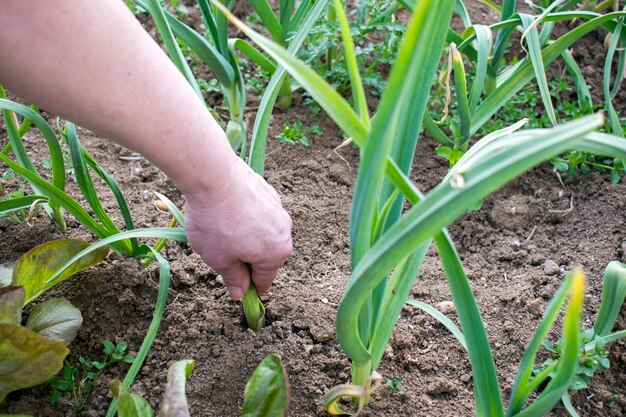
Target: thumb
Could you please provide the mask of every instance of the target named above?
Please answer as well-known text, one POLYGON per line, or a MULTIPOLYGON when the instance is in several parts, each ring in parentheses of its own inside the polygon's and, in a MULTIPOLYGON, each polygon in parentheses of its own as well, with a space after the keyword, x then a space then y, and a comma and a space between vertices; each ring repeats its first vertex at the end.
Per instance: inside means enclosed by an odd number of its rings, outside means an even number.
POLYGON ((222 276, 225 286, 226 286, 231 297, 235 299, 241 299, 249 287, 250 279, 250 273, 247 264, 240 262, 236 262, 218 271, 222 276))

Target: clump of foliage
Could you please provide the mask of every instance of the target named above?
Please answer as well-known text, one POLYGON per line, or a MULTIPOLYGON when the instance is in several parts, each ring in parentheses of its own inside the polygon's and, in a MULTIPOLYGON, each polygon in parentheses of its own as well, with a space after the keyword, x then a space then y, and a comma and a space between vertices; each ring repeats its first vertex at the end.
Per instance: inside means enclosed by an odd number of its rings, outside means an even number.
MULTIPOLYGON (((355 55, 361 74, 363 84, 369 87, 368 91, 378 97, 385 88, 387 74, 395 58, 401 42, 406 31, 406 25, 403 21, 396 19, 395 14, 399 6, 396 1, 386 0, 381 1, 369 0, 358 1, 355 8, 348 12, 351 35, 355 45, 355 55)), ((340 23, 327 15, 319 20, 310 32, 303 48, 296 55, 310 66, 316 69, 321 76, 342 94, 348 93, 350 89, 350 78, 344 56, 336 53, 342 41, 338 35, 340 23)))
POLYGON ((78 356, 78 363, 72 363, 66 359, 61 374, 49 381, 52 391, 50 399, 52 404, 57 404, 63 394, 67 394, 70 398, 68 401, 74 413, 79 413, 84 410, 84 406, 97 385, 97 383, 104 371, 112 365, 118 363, 125 363, 132 364, 135 358, 126 354, 127 346, 126 342, 120 342, 115 345, 109 340, 102 340, 104 358, 101 360, 88 360, 82 356, 78 356))
POLYGON ((288 122, 283 127, 282 133, 275 138, 279 141, 290 144, 300 143, 306 147, 311 146, 312 142, 304 133, 302 123, 300 120, 296 120, 291 126, 288 122))

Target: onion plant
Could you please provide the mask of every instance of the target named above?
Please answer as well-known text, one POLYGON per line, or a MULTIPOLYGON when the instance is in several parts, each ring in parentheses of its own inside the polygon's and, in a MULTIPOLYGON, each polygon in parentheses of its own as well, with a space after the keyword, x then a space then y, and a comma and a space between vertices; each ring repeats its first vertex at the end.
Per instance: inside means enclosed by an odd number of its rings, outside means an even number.
MULTIPOLYGON (((260 52, 244 39, 229 38, 227 22, 224 16, 216 12, 215 7, 207 0, 197 0, 207 31, 206 36, 197 32, 167 12, 158 0, 132 0, 139 6, 151 14, 154 20, 158 31, 171 58, 202 100, 202 94, 195 78, 183 54, 178 41, 192 50, 212 71, 220 85, 225 97, 230 116, 226 129, 226 133, 233 148, 241 151, 241 157, 245 158, 248 152, 247 129, 245 116, 246 100, 246 91, 245 82, 238 61, 237 50, 272 76, 270 82, 263 95, 255 121, 250 150, 250 164, 258 172, 263 170, 267 126, 277 97, 281 107, 289 107, 291 100, 291 84, 285 72, 281 70, 274 61, 260 52)), ((255 0, 252 4, 264 25, 279 43, 293 52, 298 49, 318 17, 327 1, 314 2, 307 0, 300 2, 296 8, 294 0, 281 0, 278 17, 265 0, 255 0)), ((221 4, 230 9, 236 4, 234 0, 224 0, 221 4)))
MULTIPOLYGON (((2 109, 10 143, 0 151, 0 163, 5 165, 30 184, 34 194, 0 201, 0 213, 4 214, 42 204, 58 226, 65 229, 64 211, 71 214, 85 227, 101 240, 97 243, 81 249, 70 261, 57 269, 41 274, 29 274, 37 277, 35 281, 17 282, 27 288, 31 287, 27 300, 34 298, 41 292, 64 280, 75 271, 84 260, 102 252, 102 248, 109 247, 121 254, 138 259, 150 257, 158 262, 160 270, 159 288, 153 319, 135 360, 124 380, 124 386, 129 387, 142 365, 156 336, 167 300, 170 276, 169 264, 158 252, 148 245, 139 243, 138 238, 161 238, 182 241, 187 241, 183 228, 169 228, 135 229, 127 203, 120 189, 114 180, 89 154, 81 145, 74 125, 68 121, 63 129, 58 128, 56 132, 40 114, 32 108, 0 97, 0 109, 2 109), (48 181, 37 170, 25 150, 22 138, 31 126, 35 127, 46 141, 52 163, 52 180, 48 181), (93 173, 108 186, 116 201, 124 222, 124 233, 104 209, 92 180, 93 173), (76 182, 93 215, 65 192, 66 174, 60 140, 64 140, 68 145, 73 173, 76 182), (18 126, 16 114, 24 120, 18 126)), ((163 196, 161 196, 176 219, 182 224, 183 214, 163 196)), ((111 417, 116 410, 113 403, 107 415, 111 417)), ((6 268, 0 268, 5 276, 7 269, 13 272, 13 266, 6 268)))
MULTIPOLYGON (((344 9, 339 0, 334 3, 342 33, 343 49, 351 79, 354 108, 314 71, 283 48, 247 27, 216 2, 233 23, 281 65, 299 82, 362 151, 354 193, 350 225, 352 272, 337 312, 337 335, 340 343, 352 361, 352 384, 330 391, 326 401, 331 411, 340 412, 336 402, 345 394, 356 398, 361 406, 368 402, 370 377, 381 361, 395 324, 429 247, 435 243, 451 290, 467 345, 473 373, 477 415, 504 416, 505 412, 489 342, 471 287, 453 243, 445 228, 462 214, 479 206, 483 198, 525 171, 562 152, 574 148, 622 158, 626 156, 626 143, 616 137, 593 132, 605 121, 601 115, 591 116, 549 129, 514 132, 519 126, 491 133, 467 153, 441 183, 425 196, 407 178, 433 78, 440 58, 455 0, 420 0, 417 4, 374 117, 370 117, 354 54, 354 48, 344 9), (401 211, 405 197, 414 206, 402 216, 401 211)), ((539 415, 553 407, 567 387, 573 375, 576 358, 584 280, 581 272, 568 276, 552 303, 551 314, 536 331, 540 335, 547 332, 567 295, 571 294, 565 317, 564 336, 567 346, 567 358, 546 390, 517 415, 539 415)), ((537 347, 534 342, 529 345, 521 365, 517 386, 526 393, 532 381, 528 381, 537 347)), ((523 395, 520 400, 523 407, 528 397, 523 395)))
MULTIPOLYGON (((454 86, 458 114, 453 122, 458 128, 451 129, 451 136, 444 132, 433 119, 431 113, 426 111, 424 123, 427 130, 444 148, 439 152, 445 155, 462 153, 467 150, 468 140, 485 126, 489 119, 507 104, 512 97, 535 79, 550 124, 554 126, 560 122, 553 105, 546 73, 546 68, 557 59, 561 59, 575 86, 580 107, 591 109, 593 105, 589 88, 579 67, 568 48, 596 28, 603 27, 611 33, 604 69, 604 107, 608 115, 604 130, 623 137, 623 129, 612 103, 620 86, 626 66, 626 54, 620 46, 626 38, 622 28, 625 13, 616 11, 604 15, 592 10, 571 10, 580 2, 561 0, 543 0, 534 8, 538 15, 516 12, 516 0, 505 0, 501 6, 488 2, 500 15, 500 21, 490 25, 473 24, 461 2, 457 2, 457 9, 466 28, 460 35, 449 28, 446 39, 450 44, 451 64, 447 71, 452 71, 455 77, 450 77, 454 86), (511 35, 517 29, 521 34, 521 46, 525 55, 510 65, 505 64, 504 53, 511 45, 511 35), (554 37, 554 24, 559 21, 580 22, 578 26, 562 35, 554 37), (468 61, 474 64, 475 71, 472 77, 466 77, 464 63, 468 61), (618 69, 612 67, 617 52, 618 69), (617 73, 612 80, 612 72, 617 73)), ((412 2, 402 2, 410 11, 414 7, 412 2)))

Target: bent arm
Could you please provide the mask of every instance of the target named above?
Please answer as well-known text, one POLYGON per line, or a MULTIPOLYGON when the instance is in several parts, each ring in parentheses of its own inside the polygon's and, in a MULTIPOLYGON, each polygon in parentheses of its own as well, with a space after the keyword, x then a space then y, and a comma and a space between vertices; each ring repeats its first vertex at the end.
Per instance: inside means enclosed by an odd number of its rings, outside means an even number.
POLYGON ((0 82, 28 101, 141 153, 165 172, 186 196, 186 228, 190 243, 206 263, 222 274, 231 296, 240 299, 252 279, 261 293, 267 291, 279 268, 292 252, 291 221, 274 189, 250 170, 232 150, 224 133, 182 75, 160 48, 143 29, 121 0, 60 0, 56 1, 4 0, 0 6, 0 82))
POLYGON ((64 0, 56 1, 8 0, 3 2, 0 17, 0 80, 9 90, 54 114, 59 115, 142 154, 162 169, 184 193, 194 192, 198 189, 209 192, 228 179, 235 156, 222 130, 170 60, 144 30, 121 0, 64 0))

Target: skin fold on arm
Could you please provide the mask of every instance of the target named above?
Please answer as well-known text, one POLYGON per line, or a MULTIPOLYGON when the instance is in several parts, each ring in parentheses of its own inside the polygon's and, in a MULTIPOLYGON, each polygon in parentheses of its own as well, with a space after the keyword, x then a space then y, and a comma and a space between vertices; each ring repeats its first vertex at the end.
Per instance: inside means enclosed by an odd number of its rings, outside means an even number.
POLYGON ((249 168, 232 150, 224 133, 184 78, 161 49, 144 30, 121 0, 62 0, 56 1, 8 0, 2 2, 0 14, 0 83, 25 100, 142 154, 166 173, 186 196, 186 228, 189 241, 205 262, 222 275, 232 297, 240 299, 252 279, 261 293, 267 291, 279 268, 292 253, 291 219, 282 206, 277 192, 249 168))

